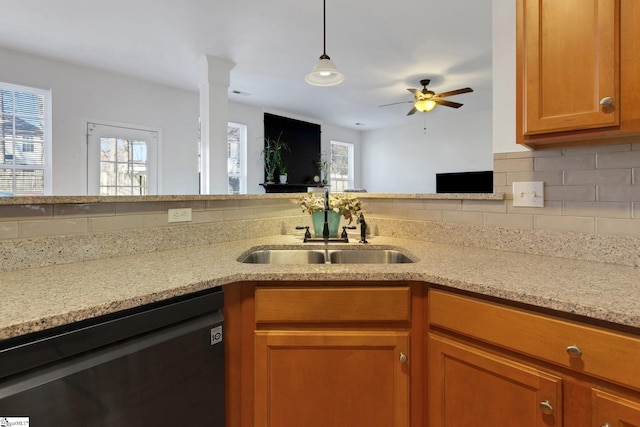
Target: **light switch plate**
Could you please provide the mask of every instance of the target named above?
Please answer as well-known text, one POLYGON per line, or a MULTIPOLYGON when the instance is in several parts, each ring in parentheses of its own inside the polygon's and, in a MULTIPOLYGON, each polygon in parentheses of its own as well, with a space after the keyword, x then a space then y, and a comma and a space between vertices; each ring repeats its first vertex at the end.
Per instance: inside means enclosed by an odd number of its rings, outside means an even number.
POLYGON ((513 182, 513 207, 544 207, 544 182, 513 182))

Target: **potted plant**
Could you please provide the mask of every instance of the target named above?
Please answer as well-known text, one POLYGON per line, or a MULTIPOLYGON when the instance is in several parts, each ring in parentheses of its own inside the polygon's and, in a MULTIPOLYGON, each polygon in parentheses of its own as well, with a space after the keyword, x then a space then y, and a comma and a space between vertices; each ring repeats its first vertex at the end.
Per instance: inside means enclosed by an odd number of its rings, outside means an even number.
MULTIPOLYGON (((350 194, 344 193, 336 193, 329 196, 329 205, 328 220, 330 233, 330 237, 337 237, 340 219, 340 217, 344 217, 350 224, 359 218, 361 214, 365 213, 362 203, 358 198, 350 194)), ((299 199, 298 203, 304 213, 308 213, 312 216, 312 220, 316 236, 322 236, 324 221, 324 199, 323 195, 310 192, 299 199)))
POLYGON ((281 139, 282 135, 281 132, 277 139, 266 137, 264 137, 264 147, 262 151, 265 169, 267 176, 267 182, 274 182, 276 170, 279 170, 282 176, 283 172, 286 176, 286 166, 283 157, 283 151, 290 151, 288 145, 281 139))
POLYGON ((287 183, 287 167, 286 163, 282 154, 283 151, 290 151, 288 146, 283 143, 281 149, 276 153, 275 160, 277 164, 277 168, 279 175, 279 179, 280 183, 287 183))

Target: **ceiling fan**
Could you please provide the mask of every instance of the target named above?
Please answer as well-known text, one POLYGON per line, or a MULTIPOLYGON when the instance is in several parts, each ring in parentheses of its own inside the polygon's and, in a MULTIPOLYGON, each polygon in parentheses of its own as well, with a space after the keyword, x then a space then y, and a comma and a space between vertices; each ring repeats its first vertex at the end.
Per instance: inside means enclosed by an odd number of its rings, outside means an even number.
POLYGON ((405 101, 381 105, 379 107, 394 105, 405 103, 414 103, 413 107, 407 115, 412 115, 418 111, 423 112, 431 111, 437 104, 459 109, 463 104, 446 100, 442 98, 472 92, 474 91, 469 87, 441 93, 437 94, 426 87, 430 84, 430 79, 424 79, 419 82, 423 86, 422 90, 409 88, 407 90, 416 96, 413 101, 405 101))

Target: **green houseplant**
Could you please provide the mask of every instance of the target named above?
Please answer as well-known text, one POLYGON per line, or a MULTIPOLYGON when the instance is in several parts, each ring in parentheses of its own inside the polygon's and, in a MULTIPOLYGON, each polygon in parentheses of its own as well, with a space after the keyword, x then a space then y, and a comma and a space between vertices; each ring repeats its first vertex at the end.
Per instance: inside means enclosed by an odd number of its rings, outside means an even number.
MULTIPOLYGON (((287 181, 287 167, 286 163, 283 158, 282 154, 280 152, 280 154, 276 160, 277 162, 277 168, 278 170, 280 183, 286 183, 287 181)), ((288 147, 285 146, 285 149, 288 150, 288 147)))
POLYGON ((264 147, 262 152, 265 170, 267 174, 267 182, 274 182, 275 173, 277 169, 282 175, 286 175, 286 165, 283 156, 283 151, 290 151, 288 146, 282 139, 282 134, 281 132, 277 139, 266 137, 264 137, 264 147))

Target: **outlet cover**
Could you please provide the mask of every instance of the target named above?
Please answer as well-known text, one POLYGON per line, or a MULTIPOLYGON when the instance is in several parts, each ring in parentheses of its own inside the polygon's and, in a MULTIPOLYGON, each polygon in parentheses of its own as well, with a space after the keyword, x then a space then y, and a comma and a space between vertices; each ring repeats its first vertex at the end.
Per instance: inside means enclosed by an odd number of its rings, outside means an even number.
POLYGON ((544 207, 544 182, 513 182, 513 207, 544 207))
POLYGON ((177 209, 168 209, 168 223, 183 222, 188 222, 192 221, 192 208, 181 208, 177 209))

